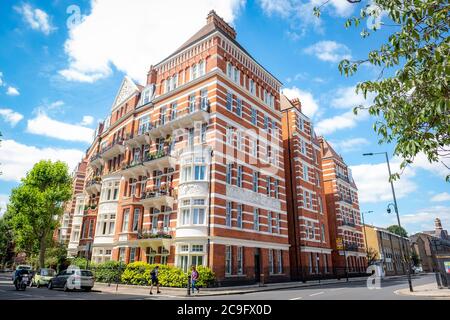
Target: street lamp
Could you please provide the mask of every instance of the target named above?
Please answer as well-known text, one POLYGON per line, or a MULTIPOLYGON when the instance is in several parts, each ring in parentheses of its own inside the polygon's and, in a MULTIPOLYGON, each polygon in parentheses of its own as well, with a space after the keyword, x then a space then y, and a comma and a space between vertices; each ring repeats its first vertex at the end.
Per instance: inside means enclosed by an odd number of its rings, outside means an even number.
POLYGON ((367 211, 365 212, 361 212, 362 218, 363 226, 365 241, 366 248, 367 260, 367 264, 368 262, 368 245, 365 226, 364 214, 373 213, 373 211, 367 211))
MULTIPOLYGON (((389 161, 388 153, 386 152, 380 152, 378 153, 364 153, 363 156, 370 156, 384 154, 385 156, 388 169, 390 183, 394 202, 393 206, 396 213, 398 225, 401 228, 400 218, 399 215, 397 202, 394 187, 393 182, 391 178, 392 176, 389 161)), ((409 260, 408 258, 407 272, 408 280, 408 281, 410 292, 413 292, 413 290, 410 271, 409 260)), ((400 248, 402 257, 405 257, 403 253, 403 240, 400 240, 401 242, 400 248)), ((390 210, 389 207, 388 205, 388 209, 390 210)))

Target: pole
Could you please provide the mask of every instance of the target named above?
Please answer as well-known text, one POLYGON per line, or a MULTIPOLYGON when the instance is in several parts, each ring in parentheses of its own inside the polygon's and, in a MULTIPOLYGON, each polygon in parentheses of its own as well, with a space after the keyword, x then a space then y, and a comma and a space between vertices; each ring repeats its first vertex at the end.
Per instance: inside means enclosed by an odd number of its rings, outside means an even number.
MULTIPOLYGON (((385 155, 388 168, 389 176, 390 183, 394 201, 394 206, 397 218, 398 226, 401 228, 400 218, 399 215, 397 202, 394 187, 393 182, 391 178, 391 172, 388 154, 389 153, 385 152, 385 155)), ((400 247, 402 258, 405 258, 407 261, 407 271, 408 283, 410 291, 411 292, 413 292, 413 290, 410 271, 409 261, 404 254, 403 246, 404 244, 403 238, 401 235, 400 238, 401 243, 400 247)))
POLYGON ((346 244, 343 240, 344 257, 345 261, 345 265, 346 279, 347 283, 349 281, 348 272, 348 263, 346 253, 346 244))
POLYGON ((365 225, 364 216, 364 212, 362 212, 362 216, 363 224, 364 235, 366 247, 366 251, 367 267, 368 265, 368 257, 369 259, 368 255, 369 251, 368 253, 368 245, 366 232, 365 225))

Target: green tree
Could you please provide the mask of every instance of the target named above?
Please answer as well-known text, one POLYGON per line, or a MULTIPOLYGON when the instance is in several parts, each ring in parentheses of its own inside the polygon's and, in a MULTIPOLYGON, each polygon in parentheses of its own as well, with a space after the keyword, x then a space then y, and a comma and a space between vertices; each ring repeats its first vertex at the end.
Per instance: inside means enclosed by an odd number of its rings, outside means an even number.
POLYGON ((373 248, 369 248, 367 251, 367 260, 368 266, 373 265, 376 261, 378 256, 378 252, 373 248))
POLYGON ((38 162, 22 181, 20 185, 12 191, 8 208, 8 212, 11 216, 12 228, 17 249, 25 252, 29 255, 35 253, 39 253, 39 267, 45 267, 45 253, 54 231, 63 212, 63 203, 70 199, 72 191, 71 184, 71 178, 68 172, 68 168, 66 164, 60 161, 54 162, 42 160, 38 162))
POLYGON ((8 219, 8 215, 5 213, 0 219, 0 266, 4 266, 13 256, 13 248, 14 246, 12 233, 11 226, 8 219))
POLYGON ((387 230, 390 232, 396 234, 403 237, 408 237, 408 234, 404 228, 397 225, 392 225, 387 228, 387 230))
POLYGON ((413 266, 417 267, 420 266, 420 261, 421 263, 419 255, 417 254, 415 250, 412 250, 411 256, 410 259, 413 265, 413 266))
MULTIPOLYGON (((364 39, 380 28, 391 28, 392 32, 387 41, 377 49, 371 51, 366 58, 351 61, 346 59, 340 62, 339 69, 342 74, 349 76, 354 75, 363 64, 367 64, 382 68, 378 79, 361 82, 357 86, 357 92, 362 92, 366 98, 368 92, 375 96, 372 104, 367 108, 370 115, 377 117, 373 127, 380 137, 379 143, 395 143, 394 154, 402 157, 401 169, 414 162, 415 158, 421 153, 425 154, 429 162, 440 162, 449 169, 448 164, 444 163, 450 156, 450 90, 449 83, 450 77, 449 0, 346 0, 351 3, 360 3, 363 7, 358 16, 347 20, 345 27, 359 27, 364 21, 369 22, 377 21, 382 16, 387 22, 374 23, 360 32, 364 39), (388 72, 394 75, 385 76, 388 72)), ((319 7, 314 8, 314 13, 320 17, 320 8, 331 0, 327 0, 319 7)), ((358 106, 353 110, 356 113, 365 107, 358 106)), ((446 181, 450 181, 450 175, 448 170, 446 181)), ((400 174, 396 173, 391 178, 398 178, 400 174)))

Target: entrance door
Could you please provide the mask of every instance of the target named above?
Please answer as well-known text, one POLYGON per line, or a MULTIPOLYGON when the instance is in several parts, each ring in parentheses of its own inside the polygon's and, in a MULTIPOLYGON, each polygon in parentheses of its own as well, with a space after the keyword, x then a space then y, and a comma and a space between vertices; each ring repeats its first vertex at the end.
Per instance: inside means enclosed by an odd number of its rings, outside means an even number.
POLYGON ((261 266, 260 252, 260 248, 256 248, 255 251, 254 259, 255 271, 255 280, 256 282, 260 282, 261 266))

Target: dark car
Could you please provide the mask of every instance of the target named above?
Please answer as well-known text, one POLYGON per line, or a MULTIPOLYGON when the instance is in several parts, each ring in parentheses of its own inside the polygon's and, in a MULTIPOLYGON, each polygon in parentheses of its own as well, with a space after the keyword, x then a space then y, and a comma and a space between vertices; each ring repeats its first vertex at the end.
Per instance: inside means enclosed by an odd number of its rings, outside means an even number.
POLYGON ((81 289, 86 291, 90 291, 94 285, 94 277, 92 272, 88 270, 72 269, 68 269, 63 271, 62 271, 54 277, 48 282, 48 289, 53 290, 51 289, 58 288, 62 288, 66 291, 77 289, 81 289))

